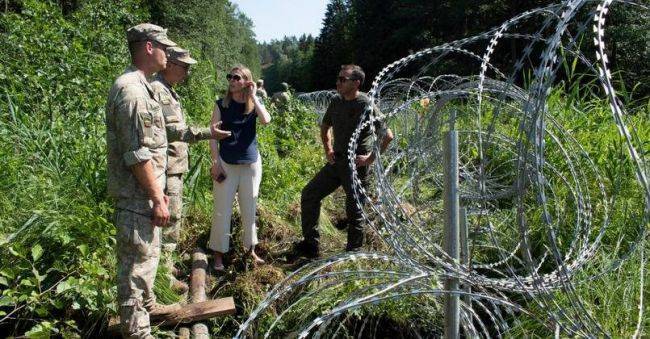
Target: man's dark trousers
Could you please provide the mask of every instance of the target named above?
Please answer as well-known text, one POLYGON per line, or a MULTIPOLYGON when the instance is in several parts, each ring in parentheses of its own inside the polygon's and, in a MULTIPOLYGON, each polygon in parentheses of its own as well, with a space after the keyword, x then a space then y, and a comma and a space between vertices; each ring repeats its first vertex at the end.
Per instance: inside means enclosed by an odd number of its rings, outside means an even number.
MULTIPOLYGON (((348 237, 347 250, 355 250, 362 246, 363 242, 363 226, 361 210, 357 205, 352 192, 352 179, 348 161, 344 154, 336 154, 335 155, 335 164, 327 163, 307 185, 302 189, 301 204, 302 231, 306 245, 314 249, 318 249, 320 235, 318 229, 318 221, 320 213, 321 201, 340 186, 343 186, 346 196, 346 212, 348 223, 348 237)), ((364 188, 367 188, 368 176, 368 167, 357 167, 358 176, 361 181, 364 188)))

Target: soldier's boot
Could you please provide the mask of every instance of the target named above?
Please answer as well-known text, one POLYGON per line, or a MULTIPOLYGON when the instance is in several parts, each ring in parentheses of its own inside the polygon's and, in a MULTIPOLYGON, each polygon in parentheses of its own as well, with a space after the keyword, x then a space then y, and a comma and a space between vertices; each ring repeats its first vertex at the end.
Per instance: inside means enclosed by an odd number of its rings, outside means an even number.
POLYGON ((154 303, 152 306, 148 307, 148 310, 150 317, 162 316, 170 314, 175 312, 181 309, 182 307, 180 304, 176 303, 168 305, 158 304, 160 303, 154 303))
POLYGON ((290 254, 291 259, 294 259, 300 256, 303 256, 310 259, 315 259, 319 257, 320 253, 318 245, 308 243, 304 240, 293 243, 293 250, 290 254))
POLYGON ((171 269, 170 270, 171 274, 176 278, 179 278, 183 276, 183 274, 181 270, 176 267, 172 265, 171 269))
POLYGON ((171 277, 170 280, 170 286, 172 290, 173 291, 178 294, 184 294, 188 292, 189 288, 188 284, 175 278, 176 277, 171 277))
POLYGON ((335 228, 339 230, 343 230, 347 229, 348 225, 348 219, 346 218, 342 219, 339 219, 334 225, 335 228))

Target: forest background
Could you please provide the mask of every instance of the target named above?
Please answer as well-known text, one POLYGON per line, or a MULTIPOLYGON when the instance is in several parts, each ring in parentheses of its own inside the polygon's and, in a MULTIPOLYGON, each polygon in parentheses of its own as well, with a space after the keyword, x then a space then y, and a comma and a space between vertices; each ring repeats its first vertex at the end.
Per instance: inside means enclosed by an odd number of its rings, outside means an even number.
MULTIPOLYGON (((0 3, 0 228, 0 245, 4 251, 0 259, 0 333, 11 335, 46 336, 51 334, 73 336, 100 332, 108 317, 115 314, 114 229, 111 223, 112 207, 106 196, 106 174, 104 106, 111 83, 130 63, 124 34, 127 28, 141 22, 152 22, 168 28, 170 37, 191 52, 199 62, 179 91, 191 123, 207 125, 215 98, 224 93, 226 72, 238 62, 249 66, 256 77, 265 78, 270 93, 279 89, 279 82, 288 82, 296 93, 333 88, 340 64, 357 63, 367 71, 366 90, 372 78, 386 65, 414 51, 482 32, 525 10, 551 3, 547 1, 494 0, 490 1, 330 0, 320 36, 290 37, 258 45, 252 30, 253 23, 227 0, 49 0, 5 0, 0 3)), ((273 219, 276 226, 283 222, 297 228, 298 219, 293 214, 301 187, 323 162, 317 137, 314 113, 292 101, 288 114, 276 117, 276 122, 260 133, 265 169, 260 206, 267 213, 260 225, 273 219)), ((617 75, 634 100, 648 100, 650 62, 649 23, 633 10, 614 11, 610 33, 612 67, 629 71, 617 75)), ((182 236, 188 249, 199 240, 191 234, 206 234, 211 204, 208 147, 200 144, 192 150, 191 168, 186 185, 187 232, 182 236)), ((221 334, 228 334, 265 291, 239 289, 235 283, 221 292, 238 295, 239 318, 221 326, 221 334), (256 295, 248 299, 242 297, 245 293, 256 295)), ((515 46, 493 59, 505 65, 517 56, 519 46, 515 46)), ((267 286, 278 278, 265 280, 267 286)))

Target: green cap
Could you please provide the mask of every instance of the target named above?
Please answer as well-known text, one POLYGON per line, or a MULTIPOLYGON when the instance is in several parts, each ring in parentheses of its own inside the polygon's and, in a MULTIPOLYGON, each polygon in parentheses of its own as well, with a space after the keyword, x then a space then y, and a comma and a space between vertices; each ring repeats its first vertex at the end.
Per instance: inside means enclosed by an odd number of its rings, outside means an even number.
POLYGON ((176 46, 176 44, 167 37, 167 30, 159 26, 153 24, 147 23, 143 23, 132 27, 128 29, 126 34, 128 42, 147 41, 155 41, 161 44, 168 46, 176 46))
POLYGON ((189 51, 176 46, 177 47, 169 47, 166 49, 167 55, 169 61, 177 61, 190 65, 195 64, 198 62, 196 60, 190 57, 190 53, 189 51))

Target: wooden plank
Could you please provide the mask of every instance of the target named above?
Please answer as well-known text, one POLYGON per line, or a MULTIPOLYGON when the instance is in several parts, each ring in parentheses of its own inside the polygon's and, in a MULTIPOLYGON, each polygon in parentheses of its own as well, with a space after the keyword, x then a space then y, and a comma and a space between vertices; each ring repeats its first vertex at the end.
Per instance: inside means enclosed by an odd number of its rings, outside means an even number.
MULTIPOLYGON (((151 324, 163 327, 195 322, 219 316, 231 315, 236 313, 234 301, 232 297, 227 297, 218 299, 184 305, 176 311, 168 314, 149 318, 151 324)), ((119 333, 119 317, 113 317, 109 319, 108 330, 109 333, 119 333)))
POLYGON ((229 315, 235 314, 236 311, 234 301, 232 297, 227 297, 218 299, 195 303, 185 305, 175 312, 150 318, 152 323, 158 323, 162 325, 170 324, 175 325, 181 323, 189 323, 207 319, 218 316, 229 315))

